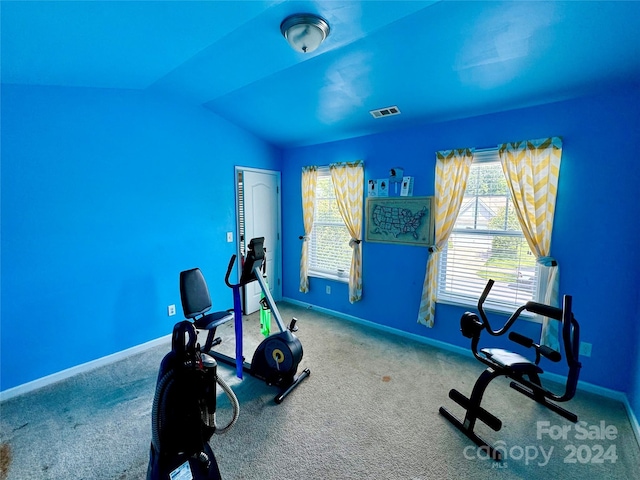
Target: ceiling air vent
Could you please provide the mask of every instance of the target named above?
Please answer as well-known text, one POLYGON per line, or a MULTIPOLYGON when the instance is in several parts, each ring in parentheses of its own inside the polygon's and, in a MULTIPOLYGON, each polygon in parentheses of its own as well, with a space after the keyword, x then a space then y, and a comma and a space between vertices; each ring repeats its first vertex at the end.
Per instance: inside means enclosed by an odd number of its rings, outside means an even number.
POLYGON ((371 110, 369 113, 375 118, 381 118, 383 117, 397 115, 401 113, 398 107, 396 106, 390 106, 392 107, 387 107, 375 110, 371 110))

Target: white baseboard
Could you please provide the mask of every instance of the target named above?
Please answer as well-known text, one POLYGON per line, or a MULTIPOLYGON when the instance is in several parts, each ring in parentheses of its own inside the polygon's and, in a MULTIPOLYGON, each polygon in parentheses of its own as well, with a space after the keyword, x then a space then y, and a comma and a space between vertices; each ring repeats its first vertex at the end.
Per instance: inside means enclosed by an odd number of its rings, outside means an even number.
POLYGON ((99 367, 104 366, 165 343, 170 343, 172 335, 169 335, 126 349, 89 362, 72 367, 55 373, 0 392, 0 402, 22 395, 71 377, 78 374, 87 372, 99 367))
MULTIPOLYGON (((428 345, 473 358, 473 354, 469 348, 464 348, 447 343, 411 333, 398 329, 373 322, 343 313, 285 297, 283 301, 305 308, 311 309, 320 312, 353 322, 376 330, 390 333, 428 345)), ((623 392, 617 391, 579 380, 576 389, 586 392, 592 393, 622 402, 625 406, 630 422, 638 443, 640 446, 640 426, 637 418, 629 402, 627 395, 623 392)), ((544 376, 553 382, 562 384, 566 383, 566 377, 557 374, 549 373, 545 373, 544 376)))

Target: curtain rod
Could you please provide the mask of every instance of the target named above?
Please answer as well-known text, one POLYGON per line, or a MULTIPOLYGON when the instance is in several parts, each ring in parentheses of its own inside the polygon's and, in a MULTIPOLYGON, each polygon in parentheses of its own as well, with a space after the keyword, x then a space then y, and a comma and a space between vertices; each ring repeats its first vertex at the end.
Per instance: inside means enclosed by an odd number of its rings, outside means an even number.
POLYGON ((490 147, 476 148, 474 151, 478 153, 488 152, 498 150, 498 147, 496 146, 492 146, 494 147, 490 147))

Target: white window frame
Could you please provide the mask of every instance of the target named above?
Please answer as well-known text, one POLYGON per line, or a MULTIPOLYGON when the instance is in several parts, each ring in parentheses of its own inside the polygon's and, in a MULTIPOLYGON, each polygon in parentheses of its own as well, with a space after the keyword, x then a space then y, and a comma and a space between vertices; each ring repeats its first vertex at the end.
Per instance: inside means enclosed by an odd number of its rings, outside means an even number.
MULTIPOLYGON (((307 261, 308 272, 307 273, 309 277, 314 277, 327 279, 345 283, 349 283, 350 267, 350 261, 345 266, 344 271, 333 270, 312 265, 312 262, 317 258, 316 253, 318 247, 316 241, 316 226, 326 226, 343 227, 349 240, 351 238, 344 222, 341 217, 339 222, 329 222, 317 220, 318 211, 318 200, 323 200, 316 196, 316 205, 314 213, 314 220, 312 232, 309 241, 307 261)), ((328 177, 332 183, 329 167, 319 167, 317 173, 317 181, 324 177, 328 177)), ((346 245, 349 250, 349 255, 353 251, 348 245, 348 239, 346 245)), ((337 201, 334 194, 334 201, 337 201)))
MULTIPOLYGON (((447 284, 452 285, 451 276, 447 282, 448 249, 446 246, 440 253, 438 272, 437 302, 459 306, 476 308, 479 297, 484 287, 479 284, 470 288, 467 294, 462 292, 463 287, 456 292, 447 289, 447 284)), ((497 300, 500 288, 497 281, 484 305, 485 310, 507 314, 511 314, 516 308, 530 300, 536 301, 540 283, 540 271, 539 266, 536 261, 533 271, 529 271, 530 275, 524 282, 519 279, 514 283, 518 286, 513 291, 525 292, 530 289, 530 297, 524 293, 521 301, 516 294, 513 302, 502 302, 497 300)), ((519 226, 519 231, 505 230, 463 229, 454 227, 451 235, 476 235, 486 241, 491 237, 499 236, 506 237, 525 238, 519 226)), ((497 149, 487 149, 474 152, 473 164, 500 164, 497 149)), ((537 317, 524 311, 521 316, 533 321, 538 321, 537 317)), ((454 277, 459 282, 462 276, 454 277)), ((509 199, 512 194, 508 193, 509 199)))

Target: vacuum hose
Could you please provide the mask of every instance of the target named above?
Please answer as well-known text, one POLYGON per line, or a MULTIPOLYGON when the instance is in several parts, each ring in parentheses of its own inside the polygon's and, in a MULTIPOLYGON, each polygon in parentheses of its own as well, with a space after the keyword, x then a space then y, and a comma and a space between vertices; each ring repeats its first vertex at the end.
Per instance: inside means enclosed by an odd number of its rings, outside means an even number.
POLYGON ((234 392, 223 379, 218 375, 216 381, 220 386, 227 396, 232 406, 233 412, 232 418, 228 424, 224 427, 218 427, 215 422, 215 411, 213 414, 213 423, 215 427, 215 434, 221 434, 226 433, 236 422, 239 416, 239 412, 240 408, 238 400, 234 392))

